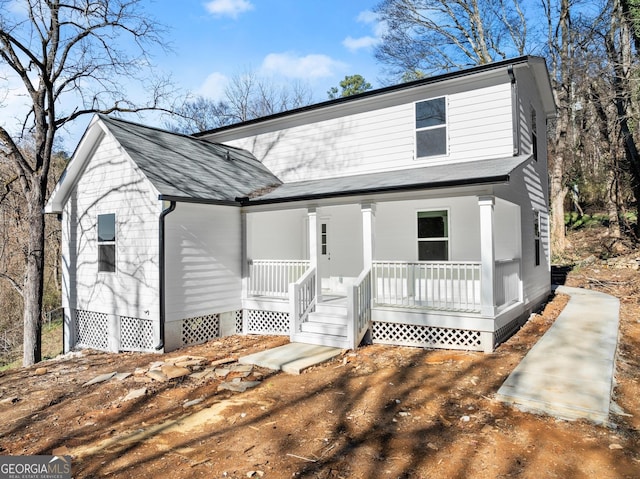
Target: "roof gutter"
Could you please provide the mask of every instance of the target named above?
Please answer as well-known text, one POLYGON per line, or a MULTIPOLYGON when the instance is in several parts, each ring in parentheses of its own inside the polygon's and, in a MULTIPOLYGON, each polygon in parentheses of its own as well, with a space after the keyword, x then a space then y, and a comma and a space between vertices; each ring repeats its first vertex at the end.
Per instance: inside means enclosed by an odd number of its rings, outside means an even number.
POLYGON ((165 260, 166 256, 165 251, 165 221, 167 216, 176 209, 176 201, 170 201, 169 206, 160 213, 159 220, 159 304, 159 327, 160 343, 154 348, 158 351, 163 350, 165 346, 165 326, 166 308, 165 304, 166 298, 165 290, 166 286, 165 273, 165 260))
POLYGON ((514 157, 520 155, 520 124, 518 110, 519 112, 519 102, 518 89, 513 63, 507 67, 507 73, 510 79, 511 83, 512 116, 513 153, 514 157))
POLYGON ((383 187, 342 191, 335 191, 324 193, 309 194, 286 197, 269 198, 261 199, 259 198, 253 199, 246 197, 239 197, 235 200, 245 206, 286 203, 291 202, 318 200, 345 197, 370 195, 431 189, 454 187, 508 183, 510 180, 511 173, 502 175, 475 179, 467 179, 452 181, 446 181, 408 185, 383 187))

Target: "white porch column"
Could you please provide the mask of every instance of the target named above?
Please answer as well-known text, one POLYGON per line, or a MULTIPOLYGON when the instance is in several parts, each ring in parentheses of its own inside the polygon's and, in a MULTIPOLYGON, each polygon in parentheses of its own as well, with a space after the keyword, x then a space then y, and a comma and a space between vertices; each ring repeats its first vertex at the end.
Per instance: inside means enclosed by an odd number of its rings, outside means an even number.
POLYGON ((250 272, 247 243, 248 237, 247 213, 243 211, 241 213, 241 246, 240 244, 241 252, 241 275, 242 299, 248 298, 250 272))
POLYGON ((322 287, 321 280, 318 269, 318 219, 317 212, 315 207, 310 207, 307 212, 308 218, 308 230, 309 252, 310 268, 316 268, 316 301, 320 303, 322 294, 322 287))
POLYGON ((483 316, 494 317, 496 312, 494 287, 495 267, 494 224, 494 212, 495 198, 492 196, 480 196, 478 200, 480 211, 481 256, 481 312, 483 316))
POLYGON ((363 261, 364 269, 371 267, 374 258, 375 246, 375 203, 365 204, 364 202, 361 206, 362 219, 363 261))

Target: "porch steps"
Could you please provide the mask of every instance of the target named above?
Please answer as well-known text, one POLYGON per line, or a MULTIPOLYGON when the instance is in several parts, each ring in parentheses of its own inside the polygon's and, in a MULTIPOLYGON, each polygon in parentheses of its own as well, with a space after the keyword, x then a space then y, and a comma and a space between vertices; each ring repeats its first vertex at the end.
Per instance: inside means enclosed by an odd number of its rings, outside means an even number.
POLYGON ((347 337, 347 327, 348 321, 346 305, 340 305, 321 303, 316 306, 316 311, 309 314, 308 320, 301 325, 301 332, 295 335, 295 341, 313 344, 344 348, 349 348, 347 337))

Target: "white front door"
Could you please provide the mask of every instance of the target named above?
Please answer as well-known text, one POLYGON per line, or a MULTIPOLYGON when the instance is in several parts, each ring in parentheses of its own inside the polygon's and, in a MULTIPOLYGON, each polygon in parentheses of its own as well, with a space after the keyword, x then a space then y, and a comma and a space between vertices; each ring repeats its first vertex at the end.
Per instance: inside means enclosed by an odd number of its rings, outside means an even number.
POLYGON ((330 281, 331 275, 331 262, 330 237, 331 231, 329 218, 320 218, 318 234, 318 269, 321 280, 321 286, 323 290, 331 290, 331 285, 330 281))

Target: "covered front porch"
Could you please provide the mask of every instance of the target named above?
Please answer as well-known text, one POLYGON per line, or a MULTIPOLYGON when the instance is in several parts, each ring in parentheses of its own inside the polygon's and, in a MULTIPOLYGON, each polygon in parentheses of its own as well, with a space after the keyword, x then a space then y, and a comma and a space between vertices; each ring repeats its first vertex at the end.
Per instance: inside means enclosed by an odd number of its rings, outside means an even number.
POLYGON ((520 210, 518 206, 495 197, 478 195, 434 199, 383 201, 272 211, 246 212, 243 221, 246 237, 243 283, 243 333, 286 333, 295 341, 349 348, 356 348, 367 333, 374 342, 492 351, 496 343, 518 326, 513 323, 522 313, 521 259, 519 230, 520 210), (447 225, 445 238, 420 238, 420 214, 425 211, 446 211, 447 225), (423 249, 433 249, 436 241, 435 249, 446 251, 447 260, 419 260, 423 249))

